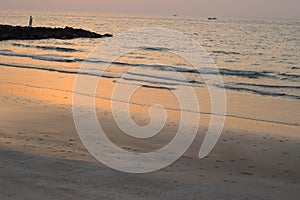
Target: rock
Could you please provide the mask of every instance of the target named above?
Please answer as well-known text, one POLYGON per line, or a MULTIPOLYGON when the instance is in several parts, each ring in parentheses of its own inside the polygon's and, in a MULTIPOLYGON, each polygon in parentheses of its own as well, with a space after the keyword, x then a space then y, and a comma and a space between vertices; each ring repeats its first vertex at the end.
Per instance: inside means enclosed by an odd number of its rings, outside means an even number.
POLYGON ((102 35, 97 33, 88 31, 83 29, 75 29, 71 27, 60 28, 38 27, 24 27, 18 26, 4 25, 0 25, 0 41, 7 40, 28 40, 49 39, 51 38, 56 39, 64 39, 85 38, 93 38, 112 37, 112 35, 110 34, 106 34, 102 35))
POLYGON ((209 17, 208 20, 219 20, 215 17, 209 17))

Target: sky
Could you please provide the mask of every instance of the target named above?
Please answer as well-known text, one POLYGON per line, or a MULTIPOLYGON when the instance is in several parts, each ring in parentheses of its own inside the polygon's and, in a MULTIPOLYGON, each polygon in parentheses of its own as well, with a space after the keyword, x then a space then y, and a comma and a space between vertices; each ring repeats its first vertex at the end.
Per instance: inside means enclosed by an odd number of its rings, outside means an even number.
POLYGON ((159 15, 173 15, 175 14, 185 16, 208 16, 227 17, 260 18, 300 18, 300 0, 47 0, 0 0, 0 9, 36 10, 82 11, 88 11, 109 13, 132 14, 159 15))

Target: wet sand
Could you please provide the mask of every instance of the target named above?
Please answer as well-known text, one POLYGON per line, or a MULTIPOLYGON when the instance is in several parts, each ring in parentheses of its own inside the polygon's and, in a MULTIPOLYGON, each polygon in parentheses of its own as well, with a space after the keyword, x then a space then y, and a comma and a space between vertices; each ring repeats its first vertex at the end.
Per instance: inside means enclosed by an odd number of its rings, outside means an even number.
MULTIPOLYGON (((97 161, 90 155, 82 144, 76 132, 73 120, 71 102, 73 94, 68 91, 72 85, 72 78, 62 77, 51 81, 59 85, 59 80, 64 82, 64 90, 55 90, 43 87, 40 79, 39 87, 28 86, 25 80, 33 82, 28 75, 21 79, 10 76, 11 80, 2 78, 0 89, 0 115, 0 199, 64 199, 68 198, 77 199, 298 199, 300 192, 300 143, 299 126, 227 117, 222 136, 214 149, 207 158, 201 160, 197 157, 210 116, 202 116, 202 122, 196 139, 185 155, 168 167, 156 172, 145 174, 130 174, 118 172, 107 167, 97 161)), ((155 143, 137 143, 130 141, 125 141, 120 135, 120 131, 112 121, 112 117, 109 111, 109 101, 103 99, 98 101, 99 105, 97 112, 99 120, 109 132, 111 139, 124 149, 130 151, 146 151, 161 146, 172 137, 172 133, 177 127, 176 119, 172 120, 166 124, 170 127, 163 131, 167 135, 156 139, 155 143)), ((140 124, 146 123, 144 116, 133 112, 134 118, 140 124)), ((16 72, 11 70, 3 71, 2 75, 16 72)), ((51 73, 42 72, 39 77, 47 76, 51 73)), ((139 110, 141 106, 133 106, 131 110, 139 110)), ((297 112, 291 113, 291 117, 297 117, 297 112)), ((270 98, 270 102, 279 100, 270 98)))

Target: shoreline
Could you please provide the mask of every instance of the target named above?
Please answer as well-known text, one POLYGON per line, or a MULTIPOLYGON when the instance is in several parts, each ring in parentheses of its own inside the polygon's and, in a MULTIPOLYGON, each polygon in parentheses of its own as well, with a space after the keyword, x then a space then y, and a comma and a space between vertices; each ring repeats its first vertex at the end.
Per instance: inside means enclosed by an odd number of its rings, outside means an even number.
MULTIPOLYGON (((58 103, 65 102, 63 103, 72 104, 72 95, 75 79, 79 75, 75 73, 65 74, 54 71, 47 71, 31 69, 15 68, 0 66, 2 73, 0 74, 1 84, 8 85, 8 87, 16 88, 16 90, 9 90, 3 86, 1 90, 10 93, 20 94, 26 96, 33 97, 40 100, 49 100, 58 103), (31 89, 35 89, 45 94, 43 95, 30 94, 31 89), (53 98, 51 94, 55 94, 55 96, 66 96, 66 99, 60 98, 53 98), (21 87, 27 93, 20 90, 21 87), (46 90, 48 92, 42 92, 42 90, 46 90)), ((254 121, 268 122, 276 124, 289 125, 299 127, 299 123, 300 113, 293 108, 300 106, 300 100, 277 97, 265 96, 255 94, 226 90, 227 96, 227 117, 232 118, 236 118, 254 121)), ((157 103, 147 99, 144 94, 147 94, 147 97, 155 96, 159 96, 163 93, 167 95, 169 91, 152 88, 143 87, 139 93, 132 101, 136 105, 148 107, 157 103)), ((97 89, 96 94, 97 101, 110 100, 112 89, 116 84, 116 79, 102 77, 100 83, 102 86, 97 89)), ((195 88, 199 102, 200 110, 200 114, 204 115, 208 115, 211 113, 210 102, 209 100, 210 96, 206 88, 195 88)), ((172 96, 167 96, 167 99, 159 99, 169 111, 179 111, 177 105, 169 104, 165 101, 170 101, 174 100, 172 96)))

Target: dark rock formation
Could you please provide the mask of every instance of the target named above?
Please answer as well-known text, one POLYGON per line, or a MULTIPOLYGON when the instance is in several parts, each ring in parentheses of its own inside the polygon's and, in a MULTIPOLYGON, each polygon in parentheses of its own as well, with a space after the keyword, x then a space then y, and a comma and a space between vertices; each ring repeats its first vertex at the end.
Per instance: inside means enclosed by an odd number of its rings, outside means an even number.
POLYGON ((81 29, 75 29, 70 27, 60 28, 37 27, 26 27, 16 26, 4 25, 0 25, 0 41, 7 40, 18 40, 16 39, 24 40, 28 40, 47 39, 51 38, 58 39, 64 39, 85 38, 93 38, 112 37, 112 35, 111 34, 107 34, 101 35, 100 34, 81 29))
POLYGON ((219 20, 215 17, 209 17, 208 20, 219 20))

